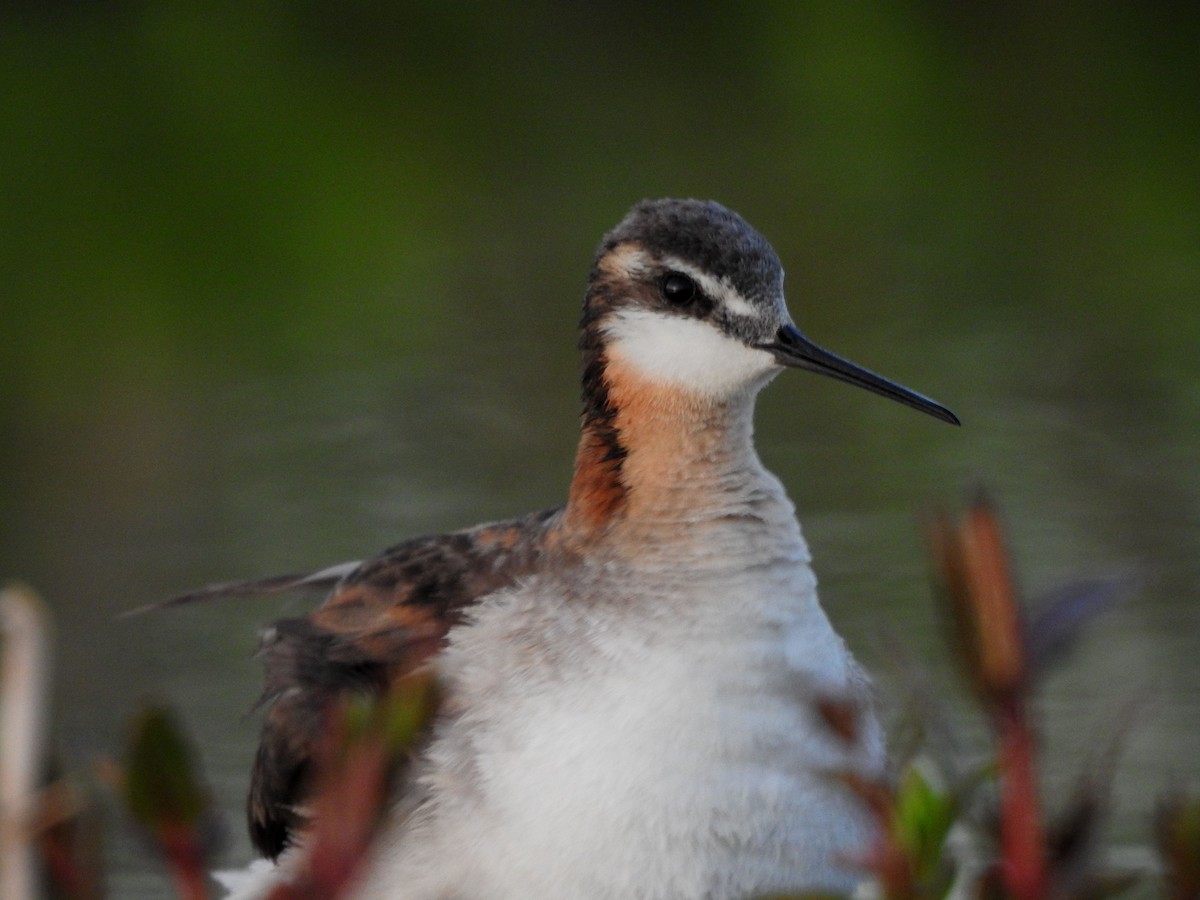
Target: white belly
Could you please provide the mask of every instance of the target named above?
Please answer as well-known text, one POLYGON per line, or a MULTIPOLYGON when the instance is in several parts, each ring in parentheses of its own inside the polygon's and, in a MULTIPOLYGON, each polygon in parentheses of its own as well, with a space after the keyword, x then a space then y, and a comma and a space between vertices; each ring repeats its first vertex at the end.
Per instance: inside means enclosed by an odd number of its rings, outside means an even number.
POLYGON ((883 752, 871 714, 860 746, 851 754, 816 721, 812 700, 862 688, 853 663, 816 603, 808 568, 790 568, 750 585, 721 578, 702 586, 686 584, 686 597, 629 597, 629 604, 546 603, 549 584, 536 582, 486 604, 474 626, 462 630, 446 657, 452 688, 464 710, 431 747, 426 803, 385 840, 363 896, 373 898, 737 898, 794 888, 847 888, 856 878, 839 860, 863 846, 863 819, 855 803, 827 774, 843 765, 878 766, 883 752))

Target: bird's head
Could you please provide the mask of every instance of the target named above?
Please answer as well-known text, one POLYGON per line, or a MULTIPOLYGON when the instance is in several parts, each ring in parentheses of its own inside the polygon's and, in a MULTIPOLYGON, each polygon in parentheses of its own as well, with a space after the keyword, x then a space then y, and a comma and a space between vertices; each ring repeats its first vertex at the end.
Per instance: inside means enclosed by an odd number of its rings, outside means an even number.
POLYGON ((701 401, 723 403, 740 396, 751 396, 784 367, 806 369, 857 385, 957 425, 959 420, 942 405, 858 366, 814 344, 797 329, 787 309, 783 291, 784 274, 779 258, 767 240, 735 213, 712 201, 659 200, 639 202, 604 239, 595 258, 584 306, 581 345, 585 355, 585 392, 601 391, 610 368, 701 401))

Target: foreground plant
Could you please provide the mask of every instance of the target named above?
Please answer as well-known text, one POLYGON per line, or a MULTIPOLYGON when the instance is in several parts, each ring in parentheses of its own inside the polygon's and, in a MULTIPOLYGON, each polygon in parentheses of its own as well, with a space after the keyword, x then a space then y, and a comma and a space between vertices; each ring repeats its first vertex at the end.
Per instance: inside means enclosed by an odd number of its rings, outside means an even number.
POLYGON ((1157 812, 1155 824, 1158 849, 1163 860, 1166 895, 1171 900, 1195 900, 1200 897, 1200 798, 1189 798, 1177 793, 1163 799, 1157 812))
POLYGON ((411 752, 437 708, 439 698, 434 675, 426 668, 398 680, 378 702, 357 697, 330 711, 330 725, 318 754, 311 829, 306 833, 294 879, 273 889, 268 900, 331 900, 349 894, 386 810, 393 776, 411 752))
MULTIPOLYGON (((978 765, 956 760, 945 769, 966 773, 954 779, 925 765, 908 763, 894 781, 846 771, 835 775, 861 799, 876 827, 874 841, 854 860, 874 881, 874 895, 891 900, 943 900, 949 895, 1018 900, 1103 899, 1130 886, 1130 875, 1103 867, 1096 852, 1108 778, 1084 778, 1074 800, 1055 816, 1046 815, 1038 789, 1039 743, 1029 704, 1041 677, 1096 613, 1111 602, 1117 585, 1112 582, 1079 583, 1040 603, 1035 616, 1019 601, 998 518, 989 501, 979 498, 958 521, 938 516, 929 532, 934 568, 954 653, 992 735, 995 756, 978 765), (950 847, 953 831, 972 826, 976 838, 967 866, 950 847), (993 813, 971 821, 983 787, 994 787, 993 813)), ((379 824, 386 815, 391 783, 418 748, 417 740, 440 701, 433 674, 424 670, 401 680, 379 702, 351 701, 329 711, 328 727, 314 766, 310 829, 290 862, 296 877, 270 894, 271 900, 333 900, 350 894, 379 824)), ((212 834, 209 801, 181 731, 164 709, 150 709, 137 716, 124 766, 108 777, 126 799, 127 809, 171 871, 180 898, 206 898, 212 834)), ((1200 900, 1200 799, 1178 792, 1161 801, 1155 821, 1155 845, 1163 864, 1159 893, 1169 900, 1200 900)), ((72 854, 70 842, 41 843, 62 896, 93 899, 101 895, 102 878, 96 863, 72 854)), ((852 743, 860 739, 856 707, 831 698, 817 707, 837 739, 852 743)), ((37 822, 62 822, 78 812, 78 800, 54 789, 44 793, 37 822)))
POLYGON ((999 523, 990 503, 981 499, 974 504, 956 526, 944 516, 937 519, 930 539, 935 565, 956 639, 952 644, 991 728, 996 743, 999 798, 998 822, 1000 855, 991 877, 998 878, 1006 896, 1019 900, 1036 900, 1048 896, 1049 877, 1045 831, 1037 783, 1036 744, 1028 709, 1034 679, 1024 610, 1018 600, 999 523))
POLYGON ((180 897, 190 900, 203 900, 208 897, 208 873, 217 830, 209 795, 194 760, 191 746, 171 713, 162 707, 147 707, 134 719, 124 770, 118 774, 120 791, 130 816, 153 843, 166 863, 180 897))
MULTIPOLYGON (((1078 635, 1085 623, 1113 600, 1118 582, 1090 582, 1073 585, 1039 604, 1041 612, 1033 617, 1019 598, 997 513, 987 499, 980 496, 957 522, 942 514, 934 520, 929 534, 936 584, 943 604, 953 653, 992 735, 994 758, 972 769, 958 760, 952 768, 970 773, 955 782, 908 762, 896 781, 841 772, 837 776, 860 798, 876 826, 873 843, 856 862, 871 876, 876 894, 889 900, 940 900, 950 894, 1009 900, 1045 900, 1082 897, 1100 899, 1123 890, 1133 882, 1129 873, 1107 870, 1097 862, 1097 835, 1105 807, 1106 779, 1085 778, 1072 803, 1055 818, 1045 815, 1038 787, 1039 745, 1029 706, 1040 677, 1078 635), (974 832, 964 861, 948 847, 952 828, 969 826, 968 814, 982 786, 994 787, 994 810, 974 832)), ((1174 900, 1194 897, 1197 864, 1183 862, 1200 842, 1200 817, 1181 801, 1160 813, 1160 844, 1167 859, 1174 900)), ((838 716, 825 716, 842 740, 854 739, 837 726, 838 716)))

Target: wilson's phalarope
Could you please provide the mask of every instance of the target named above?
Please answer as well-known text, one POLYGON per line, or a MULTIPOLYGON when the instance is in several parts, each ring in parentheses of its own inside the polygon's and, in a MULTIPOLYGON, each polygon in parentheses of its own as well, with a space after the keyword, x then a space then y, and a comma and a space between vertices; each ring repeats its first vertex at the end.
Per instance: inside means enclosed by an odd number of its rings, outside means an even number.
POLYGON ((772 246, 740 217, 714 202, 666 200, 640 203, 603 239, 590 273, 582 317, 583 427, 566 506, 452 534, 413 538, 369 560, 309 575, 214 589, 218 592, 332 583, 332 594, 311 616, 277 622, 264 637, 267 710, 249 798, 251 836, 266 856, 278 857, 303 826, 300 809, 307 765, 331 703, 344 691, 382 691, 396 676, 435 664, 448 702, 405 780, 405 797, 374 858, 362 893, 373 898, 742 898, 776 891, 844 889, 856 879, 846 861, 864 838, 864 823, 855 802, 828 777, 831 769, 881 767, 883 748, 864 677, 819 606, 808 551, 785 490, 758 460, 751 437, 756 393, 787 366, 830 375, 957 424, 949 410, 815 346, 795 328, 784 304, 782 268, 772 246), (814 705, 825 696, 853 697, 860 720, 856 745, 841 744, 819 720, 814 705))

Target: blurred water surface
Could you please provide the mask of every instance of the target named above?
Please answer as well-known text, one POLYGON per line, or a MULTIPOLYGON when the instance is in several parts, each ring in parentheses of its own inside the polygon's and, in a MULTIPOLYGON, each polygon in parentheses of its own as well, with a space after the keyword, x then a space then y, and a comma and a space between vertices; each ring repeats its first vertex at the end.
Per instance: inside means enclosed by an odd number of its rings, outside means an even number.
MULTIPOLYGON (((124 723, 144 696, 171 701, 191 729, 231 829, 226 861, 248 857, 239 814, 257 729, 255 634, 262 622, 309 608, 316 597, 239 601, 126 620, 118 612, 199 584, 359 559, 413 533, 453 528, 562 502, 569 477, 577 414, 575 323, 586 269, 598 238, 641 196, 708 195, 739 210, 774 242, 788 270, 788 297, 797 322, 822 344, 947 403, 965 422, 958 430, 829 380, 788 372, 761 398, 759 450, 796 499, 831 616, 889 693, 918 664, 969 744, 978 740, 941 645, 922 552, 921 515, 984 482, 1003 506, 1022 580, 1030 596, 1078 577, 1122 575, 1135 585, 1045 687, 1049 790, 1062 797, 1078 770, 1123 732, 1112 832, 1119 842, 1143 840, 1156 793, 1200 775, 1200 352, 1200 79, 1194 54, 1200 19, 1192 5, 1023 5, 953 11, 943 4, 761 4, 753 8, 606 3, 604 12, 547 4, 525 16, 367 3, 158 8, 113 4, 21 4, 0 14, 0 305, 0 574, 36 584, 57 613, 56 743, 73 768, 118 748, 124 723)), ((161 897, 166 882, 115 822, 109 844, 112 896, 161 897)))

